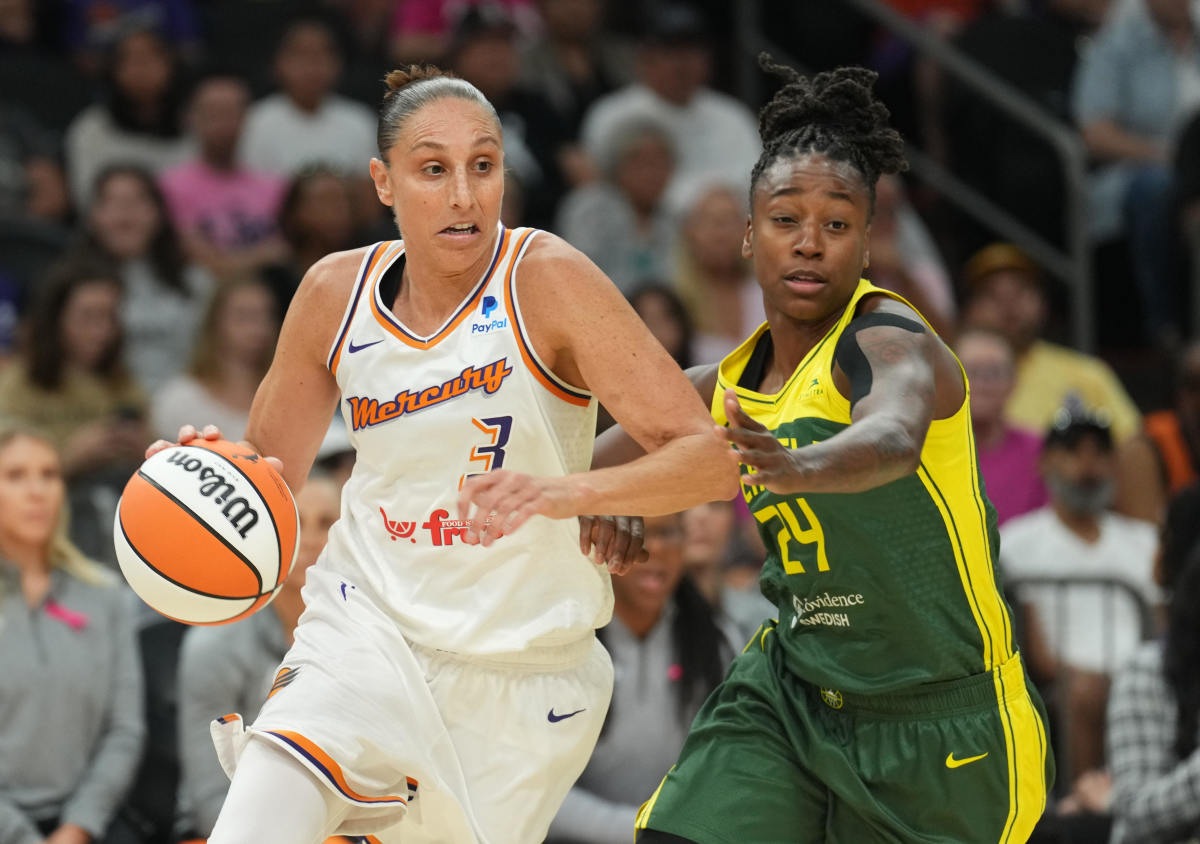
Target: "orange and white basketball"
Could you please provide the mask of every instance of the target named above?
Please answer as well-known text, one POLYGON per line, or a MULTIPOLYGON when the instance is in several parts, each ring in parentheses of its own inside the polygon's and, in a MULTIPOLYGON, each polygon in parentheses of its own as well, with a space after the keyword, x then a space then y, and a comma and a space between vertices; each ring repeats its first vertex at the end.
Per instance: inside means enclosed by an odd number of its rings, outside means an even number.
POLYGON ((120 568, 131 587, 146 603, 165 616, 188 624, 209 625, 228 623, 247 616, 269 603, 288 575, 296 555, 299 525, 295 502, 284 480, 266 461, 253 452, 232 442, 197 440, 163 450, 146 460, 126 485, 117 509, 114 530, 115 545, 120 568))

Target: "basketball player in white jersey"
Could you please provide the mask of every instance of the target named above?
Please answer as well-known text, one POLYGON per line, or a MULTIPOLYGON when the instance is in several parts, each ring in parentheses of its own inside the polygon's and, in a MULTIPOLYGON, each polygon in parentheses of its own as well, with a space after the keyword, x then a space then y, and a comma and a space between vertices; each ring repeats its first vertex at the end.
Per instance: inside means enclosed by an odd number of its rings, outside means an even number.
POLYGON ((214 722, 214 740, 233 783, 210 843, 307 844, 337 833, 383 842, 540 842, 563 797, 586 763, 605 717, 611 691, 612 667, 593 630, 609 621, 612 600, 608 571, 581 552, 576 517, 582 514, 666 514, 737 492, 737 464, 691 385, 605 276, 582 255, 551 233, 502 227, 503 149, 497 114, 475 87, 427 67, 389 74, 372 174, 381 202, 392 207, 404 239, 326 257, 309 271, 287 315, 274 362, 255 398, 246 439, 260 453, 281 459, 284 476, 295 488, 305 478, 332 413, 339 404, 358 455, 337 522, 303 592, 307 608, 267 703, 249 731, 235 715, 214 722), (597 399, 649 451, 627 465, 589 472, 597 399))

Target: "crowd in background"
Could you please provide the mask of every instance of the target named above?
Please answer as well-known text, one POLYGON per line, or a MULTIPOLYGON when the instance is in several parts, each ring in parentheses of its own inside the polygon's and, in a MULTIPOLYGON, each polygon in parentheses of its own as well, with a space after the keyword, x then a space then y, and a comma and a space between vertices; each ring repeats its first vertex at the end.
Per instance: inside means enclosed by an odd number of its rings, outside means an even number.
MULTIPOLYGON (((303 567, 316 560, 353 456, 336 418, 300 499, 304 541, 297 574, 269 610, 228 628, 190 630, 156 617, 117 585, 111 534, 117 497, 148 443, 189 423, 216 423, 228 439, 239 439, 291 297, 308 268, 327 253, 398 236, 367 175, 384 72, 402 62, 436 61, 475 84, 498 109, 505 140, 504 225, 549 228, 600 265, 681 367, 717 362, 764 320, 762 299, 743 251, 750 171, 759 153, 755 103, 735 96, 736 69, 752 61, 734 42, 735 3, 714 1, 492 0, 0 0, 0 724, 0 844, 157 844, 205 837, 226 784, 207 739, 207 719, 236 710, 249 719, 264 700, 299 613, 303 567)), ((887 0, 1077 131, 1091 158, 1087 199, 1101 355, 1063 344, 1065 288, 1024 252, 983 227, 915 177, 885 177, 878 186, 866 276, 910 299, 957 352, 968 376, 979 468, 999 519, 1000 559, 1025 660, 1050 705, 1061 778, 1038 836, 1059 841, 1178 842, 1200 833, 1200 397, 1200 331, 1184 317, 1200 280, 1200 13, 1189 0, 887 0)), ((559 844, 631 840, 634 813, 676 755, 692 715, 770 608, 756 590, 764 548, 740 499, 645 523, 650 562, 615 582, 616 618, 601 634, 617 665, 613 707, 595 754, 550 831, 559 844)), ((1065 178, 1051 148, 852 8, 835 0, 763 0, 757 3, 770 39, 807 72, 860 63, 879 71, 878 88, 908 140, 1054 245, 1064 243, 1065 178)))

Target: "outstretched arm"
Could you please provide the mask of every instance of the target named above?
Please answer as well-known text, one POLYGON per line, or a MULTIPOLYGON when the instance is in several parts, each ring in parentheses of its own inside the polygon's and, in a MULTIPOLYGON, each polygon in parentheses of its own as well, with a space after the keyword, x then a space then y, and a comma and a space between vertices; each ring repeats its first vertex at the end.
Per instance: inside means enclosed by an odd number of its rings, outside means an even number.
POLYGON ((834 379, 839 391, 850 399, 852 425, 825 441, 793 450, 782 446, 767 429, 744 413, 733 390, 726 391, 725 408, 729 424, 725 435, 738 449, 741 461, 749 470, 741 477, 744 483, 763 486, 782 495, 810 492, 860 492, 911 474, 918 467, 926 433, 933 418, 953 415, 965 397, 965 386, 953 356, 911 309, 890 299, 872 299, 845 330, 835 353, 834 379))
POLYGON ((591 390, 646 453, 630 462, 556 478, 536 478, 502 470, 473 477, 464 484, 458 507, 463 518, 475 512, 465 540, 481 539, 485 544, 516 529, 535 513, 561 519, 582 514, 651 515, 673 513, 705 501, 731 497, 736 491, 736 458, 713 430, 710 415, 694 388, 613 285, 592 263, 558 237, 540 235, 525 257, 517 281, 521 312, 538 355, 563 381, 591 390), (492 514, 485 532, 480 514, 492 514))

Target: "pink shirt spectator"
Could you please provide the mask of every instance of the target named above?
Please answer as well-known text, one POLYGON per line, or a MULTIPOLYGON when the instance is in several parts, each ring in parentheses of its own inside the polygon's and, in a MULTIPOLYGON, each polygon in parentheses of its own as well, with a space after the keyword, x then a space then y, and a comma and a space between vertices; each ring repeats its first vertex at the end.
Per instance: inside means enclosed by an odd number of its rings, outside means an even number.
POLYGON ((276 176, 239 168, 233 171, 218 171, 197 160, 192 160, 168 169, 161 177, 160 182, 166 197, 172 221, 181 232, 198 232, 220 249, 233 250, 254 245, 276 233, 278 214, 287 182, 276 176))
POLYGON ((978 443, 977 451, 987 496, 995 508, 1000 526, 1012 518, 1040 508, 1047 503, 1048 497, 1039 472, 1038 464, 1043 438, 1032 432, 1010 426, 998 446, 989 449, 978 443))

